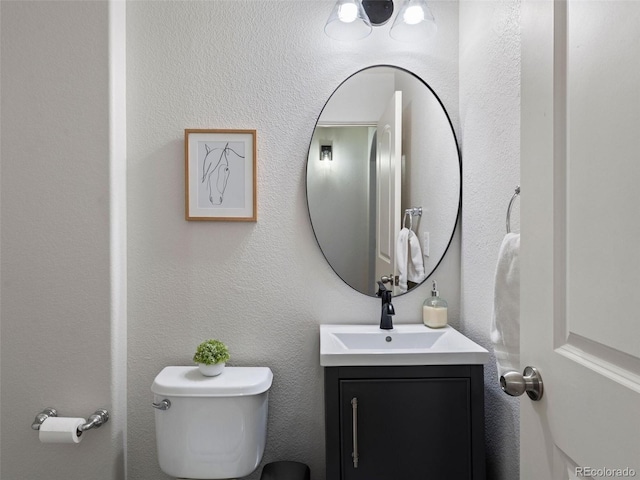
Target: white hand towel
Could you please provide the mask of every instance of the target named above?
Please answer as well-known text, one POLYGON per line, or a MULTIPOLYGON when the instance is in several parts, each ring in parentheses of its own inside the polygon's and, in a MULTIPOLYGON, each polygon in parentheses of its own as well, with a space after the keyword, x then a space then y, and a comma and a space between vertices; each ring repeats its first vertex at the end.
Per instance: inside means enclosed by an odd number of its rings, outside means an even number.
POLYGON ((490 336, 494 349, 499 377, 509 370, 521 371, 519 366, 520 346, 520 269, 519 260, 520 234, 514 233, 507 233, 503 240, 499 252, 495 275, 494 304, 490 336))
POLYGON ((406 292, 408 288, 408 281, 419 283, 423 281, 425 276, 423 259, 422 258, 422 253, 418 239, 414 232, 406 228, 402 228, 398 234, 396 245, 396 267, 398 271, 400 293, 406 292))
POLYGON ((398 234, 396 244, 396 266, 399 278, 399 284, 398 286, 401 293, 407 292, 408 287, 407 283, 408 277, 408 257, 409 241, 408 243, 410 229, 402 228, 398 234))
POLYGON ((409 255, 410 253, 408 264, 408 280, 417 283, 424 281, 425 274, 423 258, 419 240, 416 234, 410 230, 408 235, 409 245, 409 255))

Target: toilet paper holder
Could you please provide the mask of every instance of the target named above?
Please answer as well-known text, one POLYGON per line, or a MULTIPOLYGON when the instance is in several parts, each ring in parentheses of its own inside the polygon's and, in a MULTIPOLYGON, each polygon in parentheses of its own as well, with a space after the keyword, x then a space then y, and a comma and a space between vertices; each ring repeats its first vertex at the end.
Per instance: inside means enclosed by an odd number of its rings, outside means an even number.
MULTIPOLYGON (((78 436, 80 436, 84 431, 100 427, 109 420, 109 412, 105 409, 98 409, 86 420, 88 421, 78 427, 78 436)), ((48 407, 38 414, 36 416, 31 426, 32 430, 39 430, 43 422, 50 417, 58 417, 58 412, 53 408, 48 407)))

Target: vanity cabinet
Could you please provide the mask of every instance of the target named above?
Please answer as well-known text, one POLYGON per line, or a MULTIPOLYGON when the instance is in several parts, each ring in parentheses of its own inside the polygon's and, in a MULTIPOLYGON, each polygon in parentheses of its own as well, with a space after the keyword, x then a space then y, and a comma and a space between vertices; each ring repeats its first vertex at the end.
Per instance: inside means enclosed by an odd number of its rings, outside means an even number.
POLYGON ((325 367, 326 480, 442 480, 485 479, 483 365, 430 365, 426 366, 351 366, 325 367))

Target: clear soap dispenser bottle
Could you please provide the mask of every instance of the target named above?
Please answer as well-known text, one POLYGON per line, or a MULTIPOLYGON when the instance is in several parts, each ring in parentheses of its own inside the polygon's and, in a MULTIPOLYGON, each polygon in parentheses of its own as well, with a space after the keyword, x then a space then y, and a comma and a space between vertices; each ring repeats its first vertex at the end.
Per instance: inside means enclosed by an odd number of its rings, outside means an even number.
POLYGON ((446 301, 439 297, 439 293, 437 289, 437 284, 435 280, 433 282, 433 288, 430 297, 425 300, 423 304, 423 321, 425 325, 431 328, 440 328, 447 325, 447 313, 448 305, 446 301))

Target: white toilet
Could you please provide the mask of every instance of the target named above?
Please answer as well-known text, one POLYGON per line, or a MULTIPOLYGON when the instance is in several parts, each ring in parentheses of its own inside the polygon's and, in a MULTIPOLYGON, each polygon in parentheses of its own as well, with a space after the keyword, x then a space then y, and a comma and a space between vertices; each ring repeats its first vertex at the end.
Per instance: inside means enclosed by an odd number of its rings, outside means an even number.
POLYGON ((272 384, 273 374, 268 367, 225 367, 223 373, 214 377, 203 376, 196 367, 169 366, 164 368, 156 377, 151 388, 154 398, 157 450, 160 467, 167 475, 182 479, 234 479, 247 476, 255 470, 261 461, 266 441, 268 402, 268 391, 272 384))

